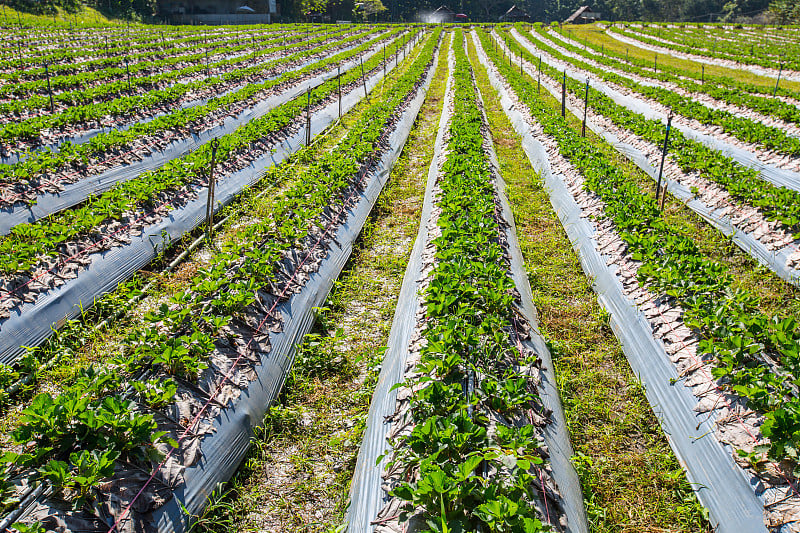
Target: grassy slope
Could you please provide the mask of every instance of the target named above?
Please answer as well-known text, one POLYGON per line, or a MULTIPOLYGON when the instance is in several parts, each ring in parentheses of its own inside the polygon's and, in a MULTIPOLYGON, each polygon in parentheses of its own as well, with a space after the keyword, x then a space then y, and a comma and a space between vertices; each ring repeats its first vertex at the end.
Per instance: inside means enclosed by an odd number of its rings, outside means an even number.
POLYGON ((383 347, 387 340, 404 271, 418 228, 428 166, 431 159, 447 74, 447 49, 443 47, 435 78, 407 144, 345 271, 341 276, 321 313, 315 331, 307 336, 278 405, 272 408, 265 421, 266 428, 256 438, 250 454, 230 485, 229 493, 219 498, 202 519, 195 531, 330 531, 343 520, 346 501, 383 347))
POLYGON ((475 71, 484 100, 503 176, 507 184, 509 196, 541 326, 553 353, 560 393, 567 417, 590 521, 593 532, 707 531, 708 524, 640 386, 609 327, 605 311, 600 307, 566 235, 550 205, 548 195, 522 149, 517 135, 501 108, 497 94, 490 86, 483 67, 478 65, 475 71))
POLYGON ((61 26, 80 25, 88 25, 93 26, 113 24, 123 24, 126 22, 114 19, 110 19, 95 9, 87 6, 81 6, 80 12, 72 13, 68 13, 61 8, 57 8, 58 13, 55 15, 37 15, 15 10, 7 5, 0 7, 0 26, 10 28, 18 27, 20 21, 23 26, 49 26, 54 23, 61 26))

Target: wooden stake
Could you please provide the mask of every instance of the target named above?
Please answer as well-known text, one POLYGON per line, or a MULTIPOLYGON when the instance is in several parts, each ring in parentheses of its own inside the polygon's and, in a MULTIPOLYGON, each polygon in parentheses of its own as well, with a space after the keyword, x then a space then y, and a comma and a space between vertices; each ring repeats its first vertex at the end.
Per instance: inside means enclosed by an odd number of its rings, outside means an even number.
MULTIPOLYGON (((669 135, 671 127, 671 122, 673 117, 672 113, 669 114, 667 124, 665 138, 662 151, 662 154, 657 181, 656 202, 658 202, 661 191, 661 184, 662 178, 665 159, 667 154, 668 148, 669 135)), ((662 197, 661 206, 662 211, 663 209, 664 201, 662 197)), ((663 195, 666 196, 666 191, 664 191, 663 195)))
POLYGON ((537 71, 537 95, 541 94, 540 93, 540 88, 541 68, 541 56, 539 56, 538 66, 537 71))
POLYGON ((212 154, 209 172, 206 218, 206 223, 207 227, 206 232, 207 238, 212 238, 213 234, 213 220, 214 208, 215 186, 215 177, 214 173, 215 169, 217 151, 219 144, 219 140, 216 138, 211 141, 212 154))
POLYGON ((46 62, 44 65, 47 82, 48 92, 49 93, 50 107, 51 113, 54 112, 54 102, 53 97, 50 80, 48 64, 46 62))
POLYGON ((363 86, 366 100, 369 102, 369 99, 367 91, 365 76, 363 66, 363 56, 361 56, 360 59, 361 73, 363 86))
POLYGON ((775 97, 778 89, 781 76, 782 72, 783 64, 781 61, 778 76, 777 78, 775 87, 773 91, 773 97, 775 97))
POLYGON ((307 95, 306 118, 306 146, 310 145, 311 139, 311 125, 310 108, 311 90, 310 86, 307 91, 307 95))
POLYGON ((583 117, 581 137, 586 137, 586 126, 588 107, 589 85, 589 77, 586 81, 585 93, 584 112, 583 117))

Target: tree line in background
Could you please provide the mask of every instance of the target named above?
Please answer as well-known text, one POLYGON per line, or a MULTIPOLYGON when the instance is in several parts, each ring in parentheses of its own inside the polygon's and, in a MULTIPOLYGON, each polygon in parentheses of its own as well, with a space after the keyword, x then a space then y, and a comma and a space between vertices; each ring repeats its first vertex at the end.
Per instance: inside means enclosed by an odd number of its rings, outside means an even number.
MULTIPOLYGON (((514 4, 526 11, 533 21, 563 21, 580 6, 589 4, 594 10, 601 12, 602 20, 619 21, 753 22, 800 23, 800 0, 595 0, 591 2, 587 0, 279 0, 284 22, 300 22, 310 20, 337 20, 407 22, 420 20, 420 16, 433 11, 443 5, 458 13, 465 13, 471 21, 496 21, 514 4)), ((53 14, 57 7, 71 13, 80 9, 82 3, 113 17, 138 19, 148 21, 157 16, 157 0, 3 0, 0 2, 22 11, 43 15, 53 14)))

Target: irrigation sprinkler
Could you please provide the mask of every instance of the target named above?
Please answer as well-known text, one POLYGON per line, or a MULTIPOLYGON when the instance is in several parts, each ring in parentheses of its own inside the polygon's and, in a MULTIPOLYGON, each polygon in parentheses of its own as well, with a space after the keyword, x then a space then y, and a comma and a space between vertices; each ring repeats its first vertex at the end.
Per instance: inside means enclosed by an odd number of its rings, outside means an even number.
POLYGON ((566 88, 566 68, 563 73, 561 92, 561 115, 563 119, 565 116, 565 108, 566 88))
POLYGON ((585 89, 584 110, 582 125, 581 136, 584 137, 586 136, 586 127, 588 107, 589 87, 589 78, 587 78, 586 83, 585 89))
POLYGON ((340 119, 342 115, 342 110, 341 103, 342 105, 341 82, 341 66, 337 66, 337 75, 338 97, 338 115, 340 119))
POLYGON ((704 64, 701 64, 701 84, 704 84, 704 64))
MULTIPOLYGON (((656 196, 656 202, 658 202, 661 191, 661 184, 663 173, 664 164, 668 149, 669 134, 671 129, 671 123, 673 116, 671 111, 668 118, 662 154, 657 181, 656 196)), ((666 195, 666 191, 664 191, 661 201, 661 208, 663 211, 664 202, 664 198, 666 195)))
POLYGON ((131 91, 131 80, 129 68, 129 60, 127 56, 125 56, 124 60, 125 62, 127 79, 129 92, 131 91))
POLYGON ((213 235, 213 219, 214 207, 215 185, 215 177, 214 173, 215 169, 217 151, 219 144, 218 138, 214 138, 211 142, 212 155, 209 169, 208 192, 206 214, 206 224, 207 226, 206 233, 209 240, 213 235))
POLYGON ((658 53, 654 54, 654 72, 657 72, 657 54, 658 53))

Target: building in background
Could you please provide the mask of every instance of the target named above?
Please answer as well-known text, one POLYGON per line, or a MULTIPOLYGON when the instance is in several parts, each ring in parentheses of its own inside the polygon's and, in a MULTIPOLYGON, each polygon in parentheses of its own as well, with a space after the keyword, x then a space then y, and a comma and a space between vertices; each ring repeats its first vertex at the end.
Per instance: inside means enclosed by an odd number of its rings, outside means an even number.
POLYGON ((593 11, 590 6, 582 6, 563 22, 566 24, 577 24, 594 22, 600 19, 601 13, 593 11))
POLYGON ((529 14, 523 10, 517 7, 517 5, 513 5, 505 14, 500 17, 501 22, 530 22, 531 18, 529 14))

